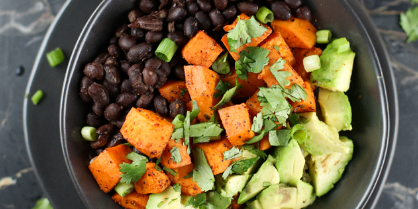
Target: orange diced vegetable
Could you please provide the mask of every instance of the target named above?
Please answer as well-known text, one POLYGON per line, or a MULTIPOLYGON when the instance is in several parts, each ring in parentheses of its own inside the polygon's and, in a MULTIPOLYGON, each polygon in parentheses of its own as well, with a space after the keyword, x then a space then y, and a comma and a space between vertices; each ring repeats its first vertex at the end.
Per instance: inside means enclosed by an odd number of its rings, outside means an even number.
POLYGON ((293 111, 296 112, 314 112, 316 111, 316 107, 315 96, 310 84, 307 80, 302 87, 304 88, 307 94, 307 99, 300 102, 295 102, 289 101, 293 108, 293 111))
POLYGON ((125 157, 130 151, 131 153, 131 148, 125 145, 118 145, 118 146, 107 148, 97 156, 89 166, 89 169, 93 175, 99 186, 106 194, 113 189, 116 184, 120 181, 122 172, 119 171, 120 167, 118 166, 124 162, 128 163, 132 162, 125 157))
POLYGON ((247 108, 248 106, 248 111, 250 115, 251 118, 255 117, 261 110, 263 108, 258 100, 258 96, 257 95, 258 91, 256 91, 246 102, 247 108))
POLYGON ((203 31, 199 31, 194 37, 189 40, 187 44, 183 47, 182 51, 182 55, 185 60, 190 64, 203 66, 209 68, 223 50, 221 46, 212 38, 203 31))
POLYGON ((232 145, 243 145, 247 141, 251 139, 254 135, 254 133, 251 129, 252 119, 251 121, 247 107, 244 103, 242 104, 236 105, 220 109, 219 112, 222 123, 226 131, 226 136, 227 134, 228 139, 232 145))
POLYGON ((248 74, 247 80, 242 80, 238 77, 234 68, 233 68, 230 75, 221 75, 220 79, 225 82, 231 83, 231 87, 235 87, 236 81, 237 78, 238 83, 241 84, 243 88, 237 90, 237 94, 233 97, 236 99, 245 98, 250 96, 254 94, 259 88, 259 87, 263 87, 266 86, 266 85, 263 79, 258 79, 258 74, 254 73, 248 72, 247 76, 248 74))
POLYGON ((191 159, 189 155, 188 153, 187 155, 187 146, 183 145, 183 143, 184 139, 180 139, 177 143, 175 140, 170 139, 162 155, 162 157, 161 164, 171 169, 181 167, 186 165, 191 164, 191 159), (177 165, 177 162, 173 161, 172 156, 170 151, 175 147, 178 147, 181 157, 181 161, 177 165))
POLYGON ((132 108, 126 117, 125 121, 120 131, 124 138, 137 149, 144 154, 152 158, 158 158, 161 156, 174 129, 174 125, 169 122, 157 114, 152 111, 140 108, 132 108))
POLYGON ((316 32, 317 30, 309 21, 297 18, 292 17, 291 19, 285 21, 276 19, 271 23, 271 27, 272 27, 274 31, 280 32, 283 37, 288 45, 292 48, 305 48, 310 49, 315 45, 316 41, 316 32))
MULTIPOLYGON (((306 71, 303 64, 303 59, 308 56, 312 55, 316 55, 321 56, 322 52, 322 51, 320 48, 314 47, 310 49, 297 48, 293 48, 292 51, 295 57, 296 62, 295 65, 293 65, 294 70, 301 76, 304 81, 310 81, 310 77, 311 73, 306 71)), ((313 85, 311 85, 312 88, 316 87, 313 85)))
POLYGON ((275 31, 266 39, 261 43, 260 42, 260 47, 262 47, 270 50, 276 50, 274 46, 278 46, 279 48, 278 53, 279 51, 280 56, 285 60, 291 65, 293 66, 295 63, 295 58, 291 50, 283 38, 280 33, 275 31))
POLYGON ((214 94, 218 92, 215 88, 219 80, 219 75, 215 72, 205 67, 199 66, 194 66, 188 65, 190 66, 184 66, 186 81, 186 85, 189 91, 192 100, 196 100, 197 103, 200 109, 200 113, 198 115, 198 120, 201 122, 206 122, 210 119, 214 111, 210 109, 212 108, 218 103, 221 98, 214 98, 214 94))
MULTIPOLYGON (((225 25, 223 28, 225 32, 229 32, 228 31, 233 29, 238 23, 238 18, 234 18, 236 19, 229 25, 225 25)), ((240 16, 240 20, 246 20, 250 19, 250 17, 243 13, 242 13, 238 16, 240 16)))
POLYGON ((224 152, 229 150, 233 147, 232 145, 226 137, 222 137, 222 139, 220 140, 214 141, 207 143, 200 143, 194 144, 194 146, 200 148, 204 153, 207 161, 212 170, 213 174, 216 175, 225 171, 230 164, 240 159, 241 158, 237 158, 229 160, 224 160, 223 158, 223 154, 224 152))
POLYGON ((155 168, 156 164, 152 162, 150 162, 146 164, 146 171, 144 175, 142 176, 140 180, 134 183, 135 191, 140 194, 159 193, 160 193, 165 190, 169 185, 170 187, 171 182, 167 175, 162 171, 160 171, 155 168))
POLYGON ((238 204, 237 202, 239 195, 240 194, 236 194, 231 201, 230 209, 240 209, 242 208, 242 204, 238 204))
POLYGON ((142 194, 138 194, 138 193, 134 191, 123 197, 121 196, 117 193, 115 193, 112 197, 112 198, 115 202, 119 204, 123 207, 127 209, 145 209, 149 198, 149 195, 142 194))
POLYGON ((262 150, 266 150, 270 148, 271 146, 270 142, 269 141, 269 136, 267 133, 262 139, 259 144, 259 149, 262 150))
POLYGON ((177 175, 175 176, 173 176, 169 173, 166 174, 171 178, 172 176, 176 181, 178 178, 182 178, 186 176, 191 172, 192 172, 192 171, 194 167, 193 163, 186 165, 182 167, 175 168, 171 169, 177 173, 177 175))
POLYGON ((167 173, 167 174, 172 182, 174 184, 178 183, 181 187, 181 193, 187 195, 196 197, 195 196, 198 194, 203 193, 200 188, 197 184, 197 182, 194 182, 192 177, 186 179, 182 177, 184 177, 191 172, 192 172, 193 168, 193 164, 190 164, 176 169, 172 169, 178 174, 175 176, 170 175, 172 174, 167 173))
POLYGON ((158 89, 162 97, 164 97, 170 103, 174 101, 175 99, 179 99, 183 100, 186 104, 190 101, 190 97, 188 92, 187 89, 186 85, 184 81, 181 81, 169 80, 160 88, 158 89), (182 97, 181 93, 182 89, 184 91, 186 91, 182 97))

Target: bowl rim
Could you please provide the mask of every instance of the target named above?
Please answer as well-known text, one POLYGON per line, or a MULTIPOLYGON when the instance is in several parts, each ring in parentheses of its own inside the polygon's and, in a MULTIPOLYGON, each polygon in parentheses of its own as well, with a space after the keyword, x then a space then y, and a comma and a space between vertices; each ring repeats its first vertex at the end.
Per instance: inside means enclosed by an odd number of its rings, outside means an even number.
MULTIPOLYGON (((378 169, 374 171, 372 183, 370 182, 365 193, 358 204, 359 208, 374 207, 379 197, 389 172, 389 170, 393 157, 397 139, 398 125, 398 105, 396 85, 392 68, 389 61, 387 51, 383 44, 382 40, 370 18, 357 1, 341 0, 351 17, 356 19, 354 23, 359 24, 364 33, 364 38, 372 45, 367 49, 372 51, 371 53, 375 63, 375 71, 381 79, 378 80, 379 93, 381 97, 382 113, 382 126, 383 132, 382 139, 384 140, 379 154, 378 169), (374 199, 370 202, 372 195, 374 199), (387 88, 388 86, 393 88, 387 88)), ((67 147, 65 131, 66 123, 64 115, 69 91, 68 87, 77 61, 81 51, 86 35, 93 25, 93 21, 99 13, 111 0, 103 0, 97 7, 91 15, 86 24, 81 32, 71 55, 65 76, 61 96, 61 101, 59 117, 60 135, 62 148, 66 165, 72 181, 80 198, 86 207, 90 206, 84 196, 79 185, 74 171, 69 159, 70 157, 67 147)))

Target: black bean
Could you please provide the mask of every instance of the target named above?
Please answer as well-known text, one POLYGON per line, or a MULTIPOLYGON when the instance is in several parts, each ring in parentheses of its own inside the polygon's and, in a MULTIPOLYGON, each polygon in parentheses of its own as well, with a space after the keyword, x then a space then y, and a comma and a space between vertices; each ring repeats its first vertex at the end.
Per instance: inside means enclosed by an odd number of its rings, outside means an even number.
POLYGON ((158 77, 157 81, 154 85, 153 87, 157 89, 161 87, 167 82, 168 78, 166 74, 166 72, 165 72, 160 68, 161 69, 157 69, 156 72, 158 77))
POLYGON ((147 67, 145 67, 142 73, 143 75, 143 80, 146 85, 151 86, 152 86, 156 83, 157 79, 157 75, 154 69, 147 67))
POLYGON ((115 66, 105 67, 105 78, 110 84, 115 86, 120 84, 121 80, 121 76, 119 71, 115 66))
POLYGON ((93 62, 98 62, 102 64, 103 65, 105 61, 110 55, 109 53, 105 52, 103 53, 102 53, 95 58, 93 62))
POLYGON ((146 33, 145 38, 146 42, 151 43, 158 43, 162 40, 163 36, 163 33, 161 32, 154 31, 150 31, 146 33))
POLYGON ((194 17, 190 17, 186 19, 184 23, 184 27, 183 29, 184 35, 185 35, 190 38, 191 38, 197 33, 199 28, 198 23, 198 22, 194 17))
POLYGON ((186 4, 186 0, 173 0, 173 4, 171 5, 178 6, 176 5, 184 6, 186 4))
POLYGON ((106 70, 106 67, 113 66, 117 67, 119 66, 118 59, 116 57, 112 56, 111 56, 107 58, 104 64, 104 70, 106 70))
POLYGON ((91 126, 97 128, 104 124, 104 119, 101 117, 92 112, 88 114, 87 114, 86 118, 86 122, 88 126, 91 126))
POLYGON ((169 76, 171 73, 171 69, 170 64, 166 62, 162 62, 162 63, 159 69, 160 69, 165 76, 169 76))
POLYGON ((302 6, 297 9, 295 13, 297 13, 294 15, 298 18, 303 19, 309 21, 311 21, 311 13, 310 9, 306 6, 302 6))
POLYGON ((107 120, 112 121, 112 120, 116 120, 120 117, 123 107, 118 104, 114 103, 112 103, 108 105, 104 111, 104 116, 107 120))
POLYGON ((110 99, 108 90, 103 86, 99 84, 95 83, 94 83, 88 88, 88 92, 93 101, 99 105, 99 106, 104 107, 108 104, 110 99))
POLYGON ((115 102, 116 103, 124 108, 128 108, 134 105, 137 100, 138 100, 138 96, 136 94, 128 93, 122 93, 117 96, 115 102))
POLYGON ((118 39, 120 37, 124 34, 129 34, 129 30, 130 28, 125 24, 124 24, 120 26, 116 29, 115 35, 118 39))
POLYGON ((132 63, 142 61, 152 56, 153 55, 152 50, 152 45, 148 43, 141 43, 137 45, 136 45, 131 48, 127 54, 127 60, 132 63))
POLYGON ((123 34, 125 35, 122 35, 119 39, 118 44, 120 48, 124 50, 128 50, 132 47, 136 45, 137 41, 136 38, 131 35, 123 34))
POLYGON ((168 9, 164 9, 162 10, 150 12, 152 13, 150 14, 160 19, 164 19, 167 18, 169 11, 168 9))
POLYGON ((172 68, 182 61, 183 59, 181 54, 181 50, 179 51, 177 51, 174 55, 170 62, 169 61, 169 66, 172 68))
POLYGON ((284 0, 285 3, 290 7, 294 9, 295 9, 301 6, 302 4, 302 0, 284 0))
POLYGON ((107 143, 106 148, 109 148, 114 147, 121 144, 125 142, 125 141, 121 133, 119 131, 118 133, 113 135, 110 141, 107 143))
POLYGON ((163 29, 163 20, 160 19, 152 15, 147 15, 139 18, 134 22, 128 25, 129 27, 134 28, 141 28, 146 30, 157 31, 162 31, 163 29))
POLYGON ((233 19, 237 17, 237 10, 235 6, 231 4, 231 5, 226 8, 226 9, 222 11, 222 15, 228 20, 229 20, 233 19))
POLYGON ((161 0, 163 1, 159 1, 161 2, 159 6, 159 10, 161 10, 170 6, 170 1, 168 0, 161 0))
POLYGON ((146 61, 145 66, 146 67, 147 67, 151 68, 155 70, 159 68, 160 68, 161 64, 162 66, 162 62, 159 58, 155 57, 152 57, 146 61))
POLYGON ((93 79, 102 80, 104 75, 103 65, 98 62, 92 62, 94 63, 89 63, 85 66, 84 71, 83 71, 85 75, 93 79))
POLYGON ((180 47, 184 46, 188 41, 189 39, 184 35, 183 31, 175 31, 177 32, 172 32, 168 33, 167 37, 176 43, 177 46, 180 47))
POLYGON ((202 30, 207 31, 209 31, 211 28, 211 21, 207 13, 202 11, 200 11, 196 13, 194 17, 195 17, 199 24, 199 26, 202 30))
POLYGON ((195 2, 190 2, 192 3, 188 3, 186 7, 187 7, 188 14, 191 16, 193 16, 199 9, 198 4, 195 2))
POLYGON ((113 44, 108 47, 108 51, 110 55, 118 58, 122 56, 123 54, 122 50, 115 44, 113 44))
POLYGON ((134 71, 137 71, 142 72, 143 68, 144 70, 144 65, 139 63, 132 65, 128 70, 128 76, 130 77, 133 72, 134 74, 134 71))
POLYGON ((182 31, 184 27, 183 23, 176 23, 175 25, 175 29, 181 31, 182 31))
POLYGON ((161 116, 167 116, 169 114, 168 103, 166 99, 160 95, 156 95, 154 99, 154 107, 156 112, 161 116))
POLYGON ((90 144, 93 149, 97 149, 106 145, 107 142, 112 135, 112 130, 113 132, 114 125, 110 124, 106 124, 99 127, 96 131, 97 134, 99 135, 97 141, 93 142, 90 144))
POLYGON ((168 14, 167 19, 168 22, 175 21, 182 19, 187 15, 187 11, 184 7, 180 6, 175 6, 170 9, 168 14))
POLYGON ((210 0, 197 0, 197 3, 200 9, 201 10, 207 12, 211 11, 212 10, 212 6, 210 0))
POLYGON ((157 1, 153 0, 141 0, 139 6, 140 10, 146 14, 150 14, 153 10, 157 10, 158 6, 157 1))
POLYGON ((255 15, 257 13, 258 9, 258 5, 253 3, 245 2, 241 2, 237 4, 238 10, 239 10, 241 14, 242 13, 249 15, 255 15))
POLYGON ((174 68, 174 73, 177 78, 184 81, 185 80, 184 65, 176 65, 174 68))
POLYGON ((88 93, 88 87, 94 83, 93 79, 90 78, 86 76, 85 75, 81 81, 80 86, 80 96, 82 100, 82 101, 87 103, 92 101, 92 99, 88 93))
POLYGON ((119 43, 118 42, 118 38, 116 37, 112 37, 109 42, 110 45, 115 44, 119 43))
POLYGON ((175 118, 178 114, 184 115, 185 117, 187 109, 185 102, 181 99, 175 99, 169 106, 169 113, 171 118, 175 118))
POLYGON ((134 9, 136 10, 131 10, 128 15, 129 22, 133 23, 131 22, 133 22, 140 17, 144 15, 143 14, 141 11, 134 9))
POLYGON ((126 118, 126 116, 124 117, 122 117, 117 120, 111 121, 110 120, 111 124, 112 124, 117 127, 120 128, 122 128, 124 122, 126 118))
POLYGON ((228 3, 228 0, 214 0, 214 4, 217 9, 219 10, 223 10, 227 7, 228 3))
POLYGON ((168 23, 168 33, 175 32, 176 28, 175 30, 175 21, 171 21, 173 22, 168 23))
POLYGON ((141 95, 139 99, 138 99, 136 103, 136 107, 141 108, 146 108, 150 107, 150 106, 152 103, 154 98, 154 94, 152 93, 148 93, 141 95))
POLYGON ((103 81, 103 86, 108 90, 109 94, 114 96, 120 94, 120 87, 117 85, 113 85, 111 84, 106 80, 103 81))
POLYGON ((104 109, 106 108, 102 107, 101 107, 95 103, 92 105, 92 110, 95 114, 99 116, 103 116, 104 112, 104 109))
POLYGON ((215 30, 214 28, 213 31, 217 31, 221 30, 223 25, 225 24, 225 20, 223 15, 221 14, 219 10, 215 9, 209 12, 209 16, 213 25, 215 26, 215 30))
POLYGON ((121 84, 121 91, 122 95, 124 93, 131 93, 133 89, 132 88, 131 83, 130 85, 129 79, 125 79, 121 84))
POLYGON ((141 95, 145 93, 149 90, 149 88, 148 86, 144 84, 142 77, 142 71, 143 67, 141 65, 137 64, 135 64, 128 70, 129 81, 133 89, 136 94, 141 95))
POLYGON ((143 39, 145 35, 145 31, 143 29, 139 28, 132 28, 131 31, 130 35, 134 37, 139 41, 143 39))
POLYGON ((124 60, 121 60, 120 63, 120 70, 125 73, 127 74, 128 71, 131 66, 128 61, 124 60))
POLYGON ((290 9, 287 5, 287 4, 281 1, 277 1, 273 3, 272 2, 271 8, 273 12, 276 19, 283 20, 287 20, 291 18, 291 13, 290 9))

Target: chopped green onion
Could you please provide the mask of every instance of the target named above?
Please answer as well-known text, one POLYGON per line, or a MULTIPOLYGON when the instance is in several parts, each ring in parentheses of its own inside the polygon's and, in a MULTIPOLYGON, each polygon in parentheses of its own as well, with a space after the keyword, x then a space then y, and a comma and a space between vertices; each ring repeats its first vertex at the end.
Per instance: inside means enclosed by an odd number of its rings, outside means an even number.
POLYGON ((40 102, 44 95, 43 91, 41 90, 37 90, 33 96, 31 98, 32 103, 35 105, 36 105, 40 102))
POLYGON ((311 55, 309 56, 308 56, 303 59, 303 63, 304 67, 307 72, 313 72, 311 71, 317 70, 321 68, 321 64, 320 59, 318 55, 311 55))
POLYGON ((274 20, 274 16, 273 12, 269 9, 267 7, 263 6, 257 11, 256 16, 259 21, 265 24, 266 24, 273 21, 274 20))
POLYGON ((59 64, 63 62, 65 58, 63 53, 61 49, 59 48, 57 48, 51 51, 46 54, 47 59, 51 67, 54 67, 59 64))
POLYGON ((332 34, 330 30, 320 30, 316 32, 317 38, 317 43, 320 44, 325 44, 329 43, 332 37, 332 34))
POLYGON ((87 126, 86 126, 81 129, 81 133, 83 138, 88 141, 95 141, 97 140, 98 134, 96 133, 96 129, 95 127, 87 126))
POLYGON ((163 170, 164 170, 174 176, 178 175, 176 174, 178 173, 173 170, 165 166, 163 166, 163 170))
POLYGON ((155 52, 155 55, 159 58, 165 62, 170 62, 176 51, 178 47, 175 43, 175 42, 168 38, 164 38, 159 45, 155 52))
POLYGON ((119 182, 115 187, 116 188, 114 188, 117 193, 121 196, 124 197, 130 193, 134 190, 134 184, 130 183, 119 182))
POLYGON ((230 73, 230 66, 228 60, 227 61, 228 55, 230 53, 226 52, 225 53, 218 57, 212 65, 212 69, 216 72, 220 74, 226 74, 230 73))

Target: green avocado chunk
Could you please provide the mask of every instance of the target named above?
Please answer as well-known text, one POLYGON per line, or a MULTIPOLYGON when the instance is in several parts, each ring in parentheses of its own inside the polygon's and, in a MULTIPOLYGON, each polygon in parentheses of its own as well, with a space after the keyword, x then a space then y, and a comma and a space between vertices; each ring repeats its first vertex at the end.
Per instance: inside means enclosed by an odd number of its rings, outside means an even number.
POLYGON ((313 186, 301 180, 298 180, 296 184, 297 191, 296 206, 295 208, 303 208, 308 206, 314 202, 316 196, 315 195, 313 186))
POLYGON ((278 172, 274 165, 276 161, 270 154, 267 159, 261 166, 259 170, 253 175, 240 195, 237 202, 238 204, 242 204, 248 201, 254 197, 260 192, 267 187, 264 183, 267 182, 271 184, 278 184, 280 181, 280 177, 278 172))
POLYGON ((280 177, 280 182, 289 184, 296 185, 297 181, 302 178, 305 164, 305 159, 303 155, 299 145, 296 140, 292 139, 288 144, 288 145, 284 147, 280 146, 275 150, 274 154, 276 158, 276 162, 275 165, 279 173, 280 177))
POLYGON ((311 112, 307 113, 300 113, 299 115, 308 119, 306 123, 301 124, 306 128, 308 136, 306 140, 302 142, 298 141, 299 145, 306 151, 312 155, 321 155, 328 154, 334 152, 348 153, 349 148, 344 145, 339 139, 339 135, 337 131, 334 127, 331 127, 319 120, 315 112, 311 112))
POLYGON ((351 77, 352 73, 355 54, 350 48, 350 44, 346 38, 341 38, 333 41, 329 44, 327 46, 320 57, 321 64, 321 68, 312 72, 311 75, 311 82, 316 85, 320 87, 328 89, 332 91, 336 91, 345 92, 349 89, 351 77))
POLYGON ((320 88, 318 95, 318 100, 325 123, 330 126, 335 127, 337 131, 346 130, 352 130, 351 121, 352 123, 352 115, 351 106, 347 96, 342 92, 335 92, 320 88))
POLYGON ((280 186, 276 184, 277 185, 272 185, 267 188, 257 195, 257 199, 260 203, 263 209, 278 208, 295 208, 296 204, 297 193, 297 189, 294 187, 286 187, 280 186))
POLYGON ((255 199, 252 201, 247 202, 245 209, 263 209, 259 201, 255 199))
POLYGON ((315 189, 316 195, 319 197, 325 194, 333 188, 335 183, 340 179, 348 162, 352 159, 353 151, 353 141, 343 136, 339 139, 349 151, 346 153, 340 153, 336 152, 324 155, 311 155, 311 159, 309 163, 309 172, 312 178, 312 182, 315 189))
POLYGON ((181 199, 181 192, 176 192, 172 186, 168 186, 163 192, 159 193, 155 193, 150 195, 146 207, 146 209, 165 209, 178 208, 182 208, 181 199))
POLYGON ((252 175, 234 175, 228 176, 226 180, 223 180, 222 175, 218 175, 214 178, 216 179, 215 186, 220 195, 224 197, 232 197, 243 190, 251 176, 252 175))

